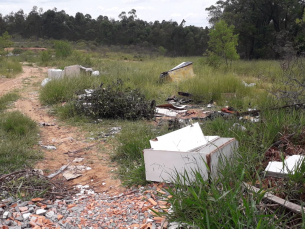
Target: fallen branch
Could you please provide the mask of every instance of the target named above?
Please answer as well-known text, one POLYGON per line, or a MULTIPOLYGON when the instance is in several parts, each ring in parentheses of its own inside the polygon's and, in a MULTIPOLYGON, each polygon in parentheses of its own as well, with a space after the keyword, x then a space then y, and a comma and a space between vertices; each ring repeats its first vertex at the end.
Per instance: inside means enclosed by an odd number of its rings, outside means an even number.
POLYGON ((70 164, 70 163, 66 165, 63 165, 59 170, 52 174, 51 174, 48 176, 46 177, 50 179, 56 176, 65 170, 70 164))
MULTIPOLYGON (((305 212, 305 208, 303 208, 299 205, 295 204, 291 202, 278 197, 274 195, 269 192, 265 192, 264 197, 265 198, 268 200, 278 204, 298 214, 302 214, 302 212, 305 212)), ((264 192, 264 190, 262 190, 246 183, 244 182, 243 181, 243 186, 248 190, 252 192, 258 193, 262 191, 264 192)))

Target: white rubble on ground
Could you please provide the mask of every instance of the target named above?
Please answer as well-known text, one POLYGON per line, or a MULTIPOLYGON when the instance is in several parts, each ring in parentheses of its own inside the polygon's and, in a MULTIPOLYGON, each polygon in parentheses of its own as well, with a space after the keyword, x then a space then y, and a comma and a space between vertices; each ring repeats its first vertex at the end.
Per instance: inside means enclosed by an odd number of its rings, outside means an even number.
POLYGON ((294 156, 289 156, 288 158, 281 162, 275 161, 270 161, 267 166, 265 170, 269 175, 286 175, 290 173, 294 174, 298 169, 303 161, 304 163, 305 156, 299 155, 292 155, 294 156))

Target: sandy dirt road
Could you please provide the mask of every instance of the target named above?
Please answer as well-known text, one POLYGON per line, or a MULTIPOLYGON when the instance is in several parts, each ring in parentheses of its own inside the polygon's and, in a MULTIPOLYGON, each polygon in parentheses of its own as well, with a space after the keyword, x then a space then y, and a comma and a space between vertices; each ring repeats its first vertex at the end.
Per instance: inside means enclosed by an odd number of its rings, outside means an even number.
MULTIPOLYGON (((35 121, 40 127, 40 142, 36 145, 44 155, 44 159, 38 162, 34 167, 42 170, 47 174, 53 173, 58 170, 61 166, 68 164, 73 165, 83 165, 92 169, 90 170, 80 171, 82 175, 78 178, 66 182, 70 185, 83 184, 81 185, 89 184, 96 192, 107 191, 121 191, 124 189, 120 185, 120 180, 114 179, 114 175, 112 171, 115 165, 109 160, 109 154, 101 149, 107 147, 104 142, 98 142, 89 140, 87 134, 76 127, 70 126, 58 120, 53 116, 48 113, 49 108, 41 105, 39 101, 39 90, 41 87, 40 83, 46 76, 47 72, 47 68, 23 66, 23 72, 13 79, 3 78, 0 79, 0 96, 5 94, 14 90, 18 90, 21 96, 21 98, 15 102, 14 107, 10 110, 17 110, 25 114, 35 121), (56 150, 47 150, 39 145, 51 145, 56 147, 56 150), (94 145, 91 149, 86 149, 76 154, 66 153, 79 150, 94 145), (77 163, 72 161, 76 158, 85 158, 82 162, 77 163), (41 123, 56 124, 53 126, 42 126, 41 123)), ((63 178, 61 173, 58 177, 63 178)))

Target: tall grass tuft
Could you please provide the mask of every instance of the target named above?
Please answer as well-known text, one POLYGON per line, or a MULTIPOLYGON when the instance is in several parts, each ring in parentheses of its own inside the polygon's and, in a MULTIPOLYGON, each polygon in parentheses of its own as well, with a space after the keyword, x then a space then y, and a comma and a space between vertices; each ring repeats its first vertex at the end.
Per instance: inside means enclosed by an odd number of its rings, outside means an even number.
POLYGON ((12 92, 13 93, 8 93, 0 97, 0 112, 1 112, 7 108, 7 106, 9 103, 14 101, 18 99, 19 97, 20 96, 16 93, 12 92))
POLYGON ((0 115, 0 138, 1 142, 0 147, 0 174, 9 173, 27 166, 31 167, 33 162, 41 157, 38 151, 33 149, 33 146, 37 143, 38 139, 38 129, 35 122, 30 119, 19 112, 14 112, 5 113, 0 115))
POLYGON ((70 77, 66 77, 49 82, 45 87, 41 88, 40 95, 40 101, 44 104, 54 104, 71 100, 76 92, 79 91, 90 88, 94 88, 101 84, 101 78, 92 76, 88 76, 80 75, 81 76, 70 77))
POLYGON ((21 72, 22 72, 22 67, 20 63, 16 60, 15 61, 14 57, 10 57, 10 59, 6 59, 5 57, 0 57, 0 77, 12 78, 13 77, 17 74, 21 72))

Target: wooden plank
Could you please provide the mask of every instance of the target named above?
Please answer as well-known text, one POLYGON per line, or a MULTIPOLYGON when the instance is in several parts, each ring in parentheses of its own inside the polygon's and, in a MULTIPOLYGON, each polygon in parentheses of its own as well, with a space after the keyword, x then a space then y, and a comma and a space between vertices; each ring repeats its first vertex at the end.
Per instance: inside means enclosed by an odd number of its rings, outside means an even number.
MULTIPOLYGON (((304 206, 302 210, 302 207, 299 205, 295 204, 291 202, 278 197, 268 192, 265 192, 264 197, 265 198, 271 201, 281 205, 296 213, 301 214, 303 210, 304 213, 305 211, 305 210, 304 206)), ((244 182, 243 183, 244 187, 250 191, 257 193, 259 193, 260 189, 248 184, 244 182)))

